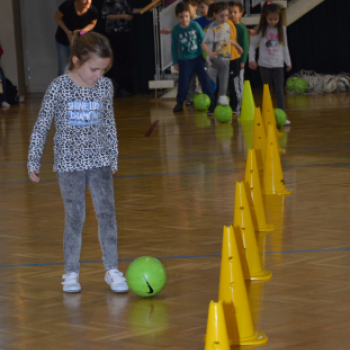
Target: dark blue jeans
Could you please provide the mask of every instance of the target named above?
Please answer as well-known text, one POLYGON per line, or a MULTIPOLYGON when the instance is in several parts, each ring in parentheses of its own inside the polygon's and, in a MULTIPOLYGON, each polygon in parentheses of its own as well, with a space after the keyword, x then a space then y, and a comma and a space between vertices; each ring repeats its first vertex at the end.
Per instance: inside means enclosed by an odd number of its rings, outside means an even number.
POLYGON ((212 91, 211 86, 208 75, 205 69, 205 59, 201 56, 196 57, 196 58, 188 60, 178 60, 179 70, 179 79, 178 86, 177 103, 182 104, 186 100, 190 81, 194 73, 196 73, 202 88, 203 93, 209 96, 210 100, 213 101, 214 97, 212 91))

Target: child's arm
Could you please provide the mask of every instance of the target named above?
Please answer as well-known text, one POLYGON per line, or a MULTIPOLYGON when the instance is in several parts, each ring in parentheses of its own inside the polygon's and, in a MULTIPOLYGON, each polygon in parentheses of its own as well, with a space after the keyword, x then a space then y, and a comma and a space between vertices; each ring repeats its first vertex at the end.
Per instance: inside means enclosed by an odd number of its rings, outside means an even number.
POLYGON ((42 105, 39 114, 37 122, 35 124, 30 140, 29 152, 28 157, 28 164, 27 162, 29 176, 30 180, 37 183, 40 182, 40 178, 37 176, 40 172, 40 162, 44 149, 47 135, 51 127, 51 124, 54 117, 54 111, 55 103, 54 98, 57 94, 57 85, 51 84, 47 90, 43 99, 42 105))
POLYGON ((257 63, 255 60, 255 55, 256 55, 255 51, 257 46, 260 41, 261 37, 261 34, 257 34, 252 38, 249 50, 249 67, 254 70, 257 69, 257 63))
POLYGON ((284 35, 284 42, 283 49, 284 61, 286 65, 287 66, 286 71, 290 71, 292 68, 292 66, 290 56, 288 46, 287 36, 287 32, 285 27, 283 27, 284 35))
POLYGON ((211 49, 213 45, 214 39, 214 33, 210 26, 207 30, 208 31, 206 31, 204 39, 201 44, 201 47, 204 52, 207 53, 209 59, 211 60, 215 60, 217 57, 217 53, 211 49), (209 49, 208 45, 209 43, 210 47, 209 49))
POLYGON ((243 50, 241 46, 233 40, 231 40, 231 44, 235 47, 240 54, 244 53, 243 52, 243 50))
POLYGON ((172 30, 173 29, 162 29, 164 30, 160 30, 159 33, 162 34, 171 34, 172 30))
POLYGON ((173 62, 174 67, 177 71, 179 70, 178 61, 178 42, 176 34, 176 32, 173 27, 172 33, 172 37, 171 50, 173 62))
POLYGON ((209 59, 214 60, 217 58, 217 53, 209 49, 207 44, 204 42, 202 42, 201 46, 203 51, 206 52, 209 58, 209 59))
POLYGON ((117 132, 115 120, 114 116, 113 99, 114 95, 114 91, 112 82, 108 79, 109 83, 108 96, 106 102, 106 132, 109 148, 109 155, 110 157, 112 174, 115 174, 118 169, 118 149, 117 132))
POLYGON ((249 48, 249 37, 248 32, 245 26, 243 28, 242 34, 243 32, 243 38, 242 43, 243 53, 241 57, 241 69, 245 69, 244 68, 247 60, 249 48))

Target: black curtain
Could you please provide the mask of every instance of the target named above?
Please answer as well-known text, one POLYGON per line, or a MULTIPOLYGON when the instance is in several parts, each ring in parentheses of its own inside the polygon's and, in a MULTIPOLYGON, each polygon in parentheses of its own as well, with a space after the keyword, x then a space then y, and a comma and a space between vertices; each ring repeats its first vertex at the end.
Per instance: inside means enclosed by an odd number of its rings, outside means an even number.
MULTIPOLYGON (((313 70, 318 73, 329 74, 337 74, 343 72, 350 72, 350 0, 326 0, 292 24, 287 29, 288 44, 290 52, 293 67, 292 71, 286 74, 286 78, 302 69, 307 70, 313 70)), ((251 80, 252 87, 263 86, 258 72, 250 70, 247 63, 245 78, 251 80)))
MULTIPOLYGON (((133 62, 131 74, 132 84, 132 92, 135 94, 149 93, 148 84, 148 80, 154 80, 155 68, 154 48, 153 27, 153 17, 152 12, 147 12, 142 15, 136 14, 130 24, 130 28, 132 35, 133 62)), ((128 0, 129 4, 134 8, 142 8, 150 3, 152 0, 128 0)), ((100 17, 94 30, 105 35, 105 23, 100 17)), ((100 15, 103 3, 103 0, 93 0, 93 5, 97 7, 100 15)))

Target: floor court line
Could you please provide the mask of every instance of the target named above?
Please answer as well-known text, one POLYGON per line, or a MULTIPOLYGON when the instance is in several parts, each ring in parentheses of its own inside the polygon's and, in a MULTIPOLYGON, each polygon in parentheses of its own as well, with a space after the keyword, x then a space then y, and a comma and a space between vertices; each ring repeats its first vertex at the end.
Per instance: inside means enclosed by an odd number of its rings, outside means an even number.
MULTIPOLYGON (((350 247, 345 248, 331 248, 315 249, 295 250, 281 251, 259 252, 263 255, 284 254, 310 253, 327 252, 350 251, 350 247)), ((160 260, 179 259, 185 259, 202 258, 221 257, 221 254, 209 254, 207 255, 200 255, 178 256, 158 257, 156 258, 160 260)), ((0 265, 0 268, 23 267, 43 266, 62 265, 65 263, 61 262, 53 262, 51 263, 44 263, 22 264, 4 265, 0 265)), ((93 260, 91 261, 81 261, 80 264, 102 263, 102 260, 93 260)), ((136 258, 126 258, 124 259, 119 259, 119 262, 132 261, 136 258)))
MULTIPOLYGON (((226 170, 202 171, 194 172, 170 173, 150 174, 121 175, 117 175, 113 178, 132 178, 164 176, 172 176, 193 175, 204 174, 227 173, 231 173, 243 171, 246 169, 244 168, 236 168, 232 169, 226 170)), ((309 165, 287 166, 282 166, 283 169, 303 168, 324 167, 343 167, 350 166, 350 163, 336 163, 334 164, 317 164, 309 165)), ((27 181, 7 182, 0 182, 0 185, 23 184, 32 182, 28 180, 27 181)), ((57 179, 41 179, 41 183, 53 182, 57 182, 57 179)))

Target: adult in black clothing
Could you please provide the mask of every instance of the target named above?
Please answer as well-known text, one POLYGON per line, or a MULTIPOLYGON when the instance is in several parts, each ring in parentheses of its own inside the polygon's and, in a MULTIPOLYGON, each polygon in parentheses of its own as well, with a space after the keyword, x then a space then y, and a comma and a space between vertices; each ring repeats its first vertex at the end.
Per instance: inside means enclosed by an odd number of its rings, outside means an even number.
POLYGON ((129 23, 133 18, 133 14, 137 14, 140 13, 141 9, 132 9, 126 0, 104 0, 102 11, 102 17, 106 22, 106 26, 105 30, 110 41, 114 56, 113 68, 110 73, 115 85, 115 95, 128 96, 131 88, 131 80, 130 73, 133 59, 132 50, 132 39, 130 33, 129 23))
POLYGON ((91 31, 96 25, 98 17, 98 10, 91 4, 92 0, 67 0, 60 5, 56 13, 55 18, 58 25, 55 37, 59 63, 58 70, 58 75, 62 75, 64 73, 70 54, 70 43, 72 39, 74 31, 91 31))

